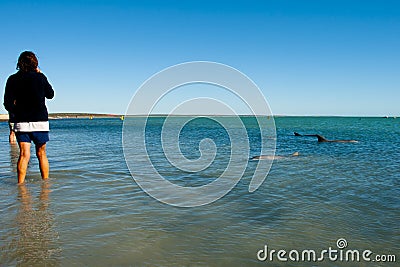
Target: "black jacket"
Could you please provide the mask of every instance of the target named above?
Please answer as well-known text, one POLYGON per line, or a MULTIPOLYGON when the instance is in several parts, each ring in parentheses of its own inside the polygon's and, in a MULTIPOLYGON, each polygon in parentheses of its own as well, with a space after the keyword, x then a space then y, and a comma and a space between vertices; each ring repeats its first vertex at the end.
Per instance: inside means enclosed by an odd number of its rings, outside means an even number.
POLYGON ((45 75, 37 72, 27 72, 20 71, 10 76, 7 80, 4 97, 4 105, 6 110, 14 115, 13 122, 27 122, 48 121, 48 112, 45 103, 45 98, 52 99, 54 96, 54 92, 45 75))

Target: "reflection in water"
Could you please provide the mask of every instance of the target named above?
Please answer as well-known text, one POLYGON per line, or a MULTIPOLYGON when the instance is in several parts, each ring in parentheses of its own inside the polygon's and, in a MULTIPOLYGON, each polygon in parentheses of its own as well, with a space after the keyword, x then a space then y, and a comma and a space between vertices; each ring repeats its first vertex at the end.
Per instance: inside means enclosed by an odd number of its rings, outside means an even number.
POLYGON ((57 244, 58 234, 54 229, 54 220, 53 216, 48 210, 49 203, 50 183, 47 181, 43 181, 41 187, 41 191, 39 196, 39 200, 36 206, 28 189, 25 184, 19 186, 19 194, 20 206, 16 217, 16 221, 18 228, 18 233, 16 243, 16 251, 14 260, 16 261, 18 265, 29 266, 49 266, 58 265, 60 253, 60 249, 57 244))

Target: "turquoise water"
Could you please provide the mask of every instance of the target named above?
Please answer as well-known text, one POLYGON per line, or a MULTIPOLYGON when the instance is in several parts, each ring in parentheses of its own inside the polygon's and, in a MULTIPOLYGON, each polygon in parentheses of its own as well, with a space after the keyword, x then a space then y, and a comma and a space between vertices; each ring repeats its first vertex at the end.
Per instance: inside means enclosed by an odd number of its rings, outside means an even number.
MULTIPOLYGON (((48 154, 51 167, 51 179, 47 182, 41 182, 37 160, 32 156, 25 187, 16 186, 16 163, 19 148, 8 144, 8 128, 5 122, 0 124, 0 210, 1 214, 0 237, 0 266, 69 266, 73 265, 84 266, 233 266, 276 265, 375 266, 380 264, 363 262, 353 263, 324 261, 317 263, 272 262, 262 262, 257 259, 257 252, 266 245, 271 249, 299 250, 312 249, 319 251, 331 247, 335 248, 338 238, 346 238, 349 249, 370 250, 377 254, 399 254, 400 242, 400 119, 313 117, 277 117, 275 121, 277 128, 277 155, 287 156, 298 150, 300 157, 289 157, 275 160, 267 178, 257 191, 249 194, 248 185, 258 161, 249 161, 244 176, 229 194, 209 205, 192 208, 174 207, 158 202, 141 190, 131 177, 125 162, 122 146, 122 122, 118 119, 72 119, 51 121, 51 141, 48 145, 48 154), (313 137, 294 137, 293 131, 304 133, 318 133, 329 139, 357 139, 360 143, 319 143, 313 137)), ((162 174, 175 183, 187 186, 198 186, 211 182, 223 172, 229 155, 229 139, 224 129, 210 120, 194 121, 183 128, 180 136, 182 153, 189 159, 199 158, 198 141, 207 137, 215 141, 219 153, 209 168, 200 173, 190 174, 174 169, 163 156, 158 136, 163 118, 152 118, 148 125, 149 156, 162 174)), ((249 131, 250 156, 259 155, 259 133, 254 126, 254 118, 242 118, 249 131)))

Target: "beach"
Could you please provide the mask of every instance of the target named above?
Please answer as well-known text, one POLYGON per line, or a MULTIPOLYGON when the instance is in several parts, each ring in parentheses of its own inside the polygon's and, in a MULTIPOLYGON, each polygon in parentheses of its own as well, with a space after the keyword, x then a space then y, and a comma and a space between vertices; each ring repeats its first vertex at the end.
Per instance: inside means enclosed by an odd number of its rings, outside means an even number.
MULTIPOLYGON (((324 261, 320 262, 300 262, 260 261, 256 254, 267 245, 269 249, 301 250, 312 249, 319 251, 332 247, 337 250, 337 240, 346 239, 347 249, 370 250, 375 254, 397 254, 400 247, 400 200, 398 167, 400 163, 400 120, 378 118, 318 117, 275 117, 277 137, 277 155, 284 156, 275 161, 265 181, 255 192, 249 193, 248 186, 258 163, 243 156, 247 166, 242 178, 229 194, 208 205, 191 208, 174 207, 157 201, 142 190, 131 176, 125 161, 122 144, 122 127, 124 122, 117 116, 110 118, 55 119, 50 121, 50 141, 48 145, 48 155, 51 168, 48 182, 41 182, 37 160, 32 156, 25 187, 16 186, 16 163, 19 148, 8 145, 8 127, 6 122, 0 123, 0 174, 1 178, 0 203, 2 222, 0 229, 0 264, 6 266, 71 266, 75 265, 102 266, 295 266, 301 265, 340 266, 368 265, 367 262, 324 261), (358 143, 318 143, 316 138, 294 136, 293 131, 304 133, 318 133, 330 139, 357 139, 358 143), (283 157, 298 151, 299 157, 283 157)), ((200 140, 210 137, 218 148, 215 160, 207 169, 194 173, 179 170, 169 163, 163 152, 160 137, 164 116, 149 119, 147 138, 149 156, 157 170, 171 182, 184 186, 200 186, 211 182, 223 172, 229 162, 230 148, 227 132, 216 123, 207 120, 193 121, 183 128, 180 141, 181 151, 189 159, 196 159, 200 154, 198 146, 200 140)), ((251 116, 242 119, 249 135, 250 157, 260 154, 258 131, 251 116)), ((236 126, 227 117, 228 125, 236 126)), ((134 175, 147 175, 141 172, 134 175)))
POLYGON ((7 121, 8 119, 8 114, 0 114, 0 121, 7 121))

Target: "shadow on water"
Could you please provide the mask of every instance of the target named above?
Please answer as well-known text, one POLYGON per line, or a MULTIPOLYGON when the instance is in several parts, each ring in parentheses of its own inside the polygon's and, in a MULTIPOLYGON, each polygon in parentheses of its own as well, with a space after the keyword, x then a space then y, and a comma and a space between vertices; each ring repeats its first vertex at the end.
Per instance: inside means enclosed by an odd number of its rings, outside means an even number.
POLYGON ((58 241, 59 237, 58 233, 54 228, 54 216, 49 209, 50 201, 51 184, 47 181, 42 181, 40 193, 35 199, 32 195, 27 185, 25 184, 18 186, 16 207, 17 211, 13 223, 13 232, 9 239, 2 245, 1 250, 8 252, 1 255, 0 262, 6 265, 31 266, 50 266, 59 265, 61 250, 58 241))

